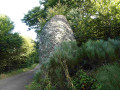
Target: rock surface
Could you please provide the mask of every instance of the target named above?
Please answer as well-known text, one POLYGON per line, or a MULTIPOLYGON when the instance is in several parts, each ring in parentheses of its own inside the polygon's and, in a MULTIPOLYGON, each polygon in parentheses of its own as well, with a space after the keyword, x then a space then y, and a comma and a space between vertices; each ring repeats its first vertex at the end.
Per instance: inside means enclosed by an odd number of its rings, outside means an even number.
POLYGON ((53 52, 54 52, 56 46, 60 45, 63 41, 70 41, 75 40, 72 29, 71 28, 67 21, 66 17, 62 15, 57 15, 55 16, 51 19, 51 20, 47 22, 42 31, 40 37, 39 52, 40 50, 39 60, 40 64, 43 63, 44 63, 48 62, 49 58, 52 53, 53 52))

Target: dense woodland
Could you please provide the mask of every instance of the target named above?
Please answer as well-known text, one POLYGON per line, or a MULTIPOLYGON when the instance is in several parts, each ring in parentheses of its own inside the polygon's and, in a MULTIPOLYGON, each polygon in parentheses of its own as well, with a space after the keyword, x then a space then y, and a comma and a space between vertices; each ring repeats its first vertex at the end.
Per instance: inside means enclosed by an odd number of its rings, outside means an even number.
POLYGON ((14 24, 10 19, 8 16, 4 15, 0 15, 0 73, 2 73, 18 69, 26 67, 28 67, 33 64, 38 62, 38 51, 37 53, 38 46, 37 42, 34 41, 30 38, 23 36, 22 36, 17 33, 11 33, 14 28, 14 24))
MULTIPOLYGON (((40 71, 36 73, 33 83, 26 88, 29 90, 120 90, 120 1, 118 0, 40 0, 40 7, 35 7, 26 14, 22 20, 22 22, 29 26, 29 30, 35 29, 39 40, 40 34, 46 22, 56 15, 65 15, 74 33, 75 38, 77 43, 72 41, 67 43, 68 42, 63 42, 60 47, 57 48, 53 55, 48 63, 42 65, 40 71)), ((10 33, 14 27, 13 23, 9 18, 5 16, 0 16, 0 53, 0 62, 0 66, 1 72, 13 69, 17 67, 21 67, 31 64, 33 62, 30 58, 31 55, 37 54, 36 51, 39 48, 29 48, 36 43, 31 42, 31 40, 21 36, 16 33, 14 34, 10 33), (24 52, 28 52, 24 56, 24 52), (19 64, 17 66, 13 63, 19 64), (28 49, 32 51, 27 51, 28 49)), ((34 59, 34 61, 38 59, 34 59)))

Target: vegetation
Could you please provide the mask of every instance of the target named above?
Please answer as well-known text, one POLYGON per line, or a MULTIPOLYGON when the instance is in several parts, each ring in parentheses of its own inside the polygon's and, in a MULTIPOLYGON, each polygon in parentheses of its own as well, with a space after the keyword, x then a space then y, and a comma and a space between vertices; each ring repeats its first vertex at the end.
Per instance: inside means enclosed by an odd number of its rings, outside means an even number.
POLYGON ((86 72, 81 69, 82 70, 77 71, 72 79, 73 83, 77 90, 86 89, 88 90, 95 89, 99 86, 97 86, 94 78, 88 75, 87 74, 86 72))
POLYGON ((102 89, 107 90, 119 90, 120 88, 120 84, 119 86, 120 82, 120 65, 116 63, 112 64, 111 66, 111 64, 103 66, 104 67, 99 68, 96 74, 96 77, 95 77, 99 85, 100 85, 98 89, 96 90, 104 90, 102 89))
POLYGON ((38 44, 36 43, 31 39, 26 37, 21 36, 17 33, 12 33, 10 32, 14 29, 14 25, 13 23, 9 18, 8 16, 4 15, 0 15, 0 73, 6 72, 9 71, 20 68, 27 67, 35 63, 35 62, 39 62, 37 61, 38 59, 38 55, 36 46, 38 44))
POLYGON ((22 68, 10 71, 2 73, 1 75, 0 73, 0 79, 4 79, 14 75, 22 73, 33 69, 38 65, 36 62, 34 65, 33 63, 30 67, 22 68))
MULTIPOLYGON (((29 90, 86 90, 119 90, 120 88, 120 49, 120 1, 118 0, 40 0, 40 5, 43 5, 44 7, 39 6, 34 8, 27 13, 22 20, 27 25, 29 26, 29 30, 35 28, 39 39, 39 35, 47 21, 51 19, 54 16, 60 14, 66 16, 67 19, 74 33, 75 38, 77 42, 73 41, 69 42, 62 42, 61 46, 57 47, 53 54, 51 55, 48 63, 41 65, 40 71, 36 73, 34 80, 30 85, 25 87, 29 90)), ((0 15, 0 68, 0 72, 6 72, 12 70, 16 68, 26 67, 31 65, 35 62, 37 62, 38 56, 37 49, 38 51, 38 43, 28 38, 21 36, 16 33, 10 33, 14 28, 14 24, 8 17, 4 15, 0 15)))
POLYGON ((42 5, 45 7, 43 8, 39 8, 39 11, 36 6, 36 8, 34 8, 28 12, 22 20, 23 22, 31 28, 37 25, 38 23, 40 26, 40 28, 35 31, 38 32, 38 37, 40 33, 40 32, 47 21, 51 19, 51 17, 52 17, 59 14, 64 15, 66 16, 71 26, 78 44, 79 45, 80 45, 84 42, 85 42, 89 39, 95 40, 102 39, 106 40, 109 38, 118 38, 120 35, 120 30, 119 26, 120 22, 120 9, 119 0, 42 0, 42 1, 40 0, 40 5, 42 5), (34 22, 32 21, 33 19, 34 21, 34 22), (25 22, 30 22, 28 23, 25 22), (33 23, 35 24, 30 24, 33 23), (39 16, 38 14, 39 12, 39 16), (37 23, 34 23, 35 22, 37 23))
POLYGON ((117 61, 120 57, 120 50, 119 52, 120 48, 120 42, 119 40, 109 39, 107 40, 109 41, 99 40, 96 41, 90 40, 81 46, 80 55, 81 59, 82 57, 83 62, 83 66, 86 68, 91 68, 89 67, 94 68, 95 66, 96 65, 102 65, 104 62, 104 64, 117 61))
POLYGON ((46 22, 56 15, 65 15, 74 33, 75 38, 77 42, 62 42, 61 47, 57 47, 57 48, 51 57, 49 62, 41 66, 41 71, 37 73, 32 84, 28 86, 27 87, 28 90, 37 90, 41 89, 50 90, 55 90, 59 89, 64 90, 87 90, 104 90, 102 89, 109 90, 115 90, 113 89, 119 90, 120 87, 118 83, 119 83, 119 71, 120 65, 119 67, 120 53, 120 26, 119 28, 120 22, 120 4, 119 0, 40 0, 40 4, 44 6, 43 8, 40 6, 40 9, 34 8, 28 12, 22 20, 27 25, 31 28, 39 24, 39 28, 35 28, 39 38, 39 36, 46 22), (114 64, 115 61, 118 65, 114 64))
MULTIPOLYGON (((53 90, 51 89, 58 90, 56 89, 66 90, 70 89, 74 90, 78 89, 76 90, 90 89, 90 90, 94 89, 98 89, 103 90, 101 89, 100 89, 102 84, 98 82, 102 80, 102 76, 99 75, 103 70, 99 69, 101 70, 98 69, 97 68, 102 66, 103 67, 102 65, 115 62, 119 62, 119 57, 120 57, 119 53, 120 47, 119 48, 120 42, 119 40, 116 40, 110 39, 107 41, 100 40, 98 41, 93 41, 91 40, 87 42, 80 47, 78 47, 76 42, 64 42, 60 45, 62 46, 57 47, 53 54, 50 58, 50 61, 47 63, 42 65, 41 68, 40 72, 37 73, 34 79, 34 82, 29 86, 27 86, 28 90, 34 90, 36 87, 36 90, 43 89, 49 90, 48 89, 53 90), (95 77, 95 74, 98 74, 96 75, 95 77), (97 75, 99 76, 97 77, 96 77, 97 75), (99 77, 99 81, 98 79, 99 77), (33 87, 34 89, 32 89, 33 87), (97 73, 96 71, 97 70, 97 73)), ((112 64, 108 66, 112 68, 112 64)), ((119 87, 118 83, 117 86, 118 87, 119 87)), ((115 68, 112 69, 115 70, 115 68)), ((118 65, 117 67, 119 68, 118 65)), ((118 72, 117 70, 116 73, 118 72)), ((103 83, 104 81, 101 83, 103 83)))

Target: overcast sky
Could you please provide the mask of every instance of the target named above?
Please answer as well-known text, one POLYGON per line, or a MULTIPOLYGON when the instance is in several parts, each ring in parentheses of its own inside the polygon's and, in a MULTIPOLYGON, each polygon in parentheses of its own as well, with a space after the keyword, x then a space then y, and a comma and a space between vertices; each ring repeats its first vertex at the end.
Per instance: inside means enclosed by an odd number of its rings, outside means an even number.
POLYGON ((39 0, 0 0, 0 14, 4 14, 10 17, 10 19, 14 22, 15 28, 14 27, 14 32, 18 32, 24 35, 32 37, 34 40, 36 36, 36 34, 33 30, 29 31, 27 31, 28 27, 23 23, 22 24, 21 20, 24 16, 24 14, 25 14, 34 7, 37 6, 39 6, 39 0))

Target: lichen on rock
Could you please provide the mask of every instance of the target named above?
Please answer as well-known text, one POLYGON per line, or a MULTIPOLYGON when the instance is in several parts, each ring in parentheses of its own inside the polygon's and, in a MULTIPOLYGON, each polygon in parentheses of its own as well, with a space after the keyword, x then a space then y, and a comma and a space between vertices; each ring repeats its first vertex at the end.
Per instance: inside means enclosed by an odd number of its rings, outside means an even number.
POLYGON ((40 36, 39 47, 40 54, 39 55, 39 60, 40 64, 43 63, 44 63, 48 62, 50 55, 54 52, 55 48, 56 47, 60 45, 63 41, 71 41, 75 40, 72 29, 71 28, 67 21, 66 17, 62 15, 57 15, 55 16, 51 19, 51 20, 46 23, 42 31, 40 36))

